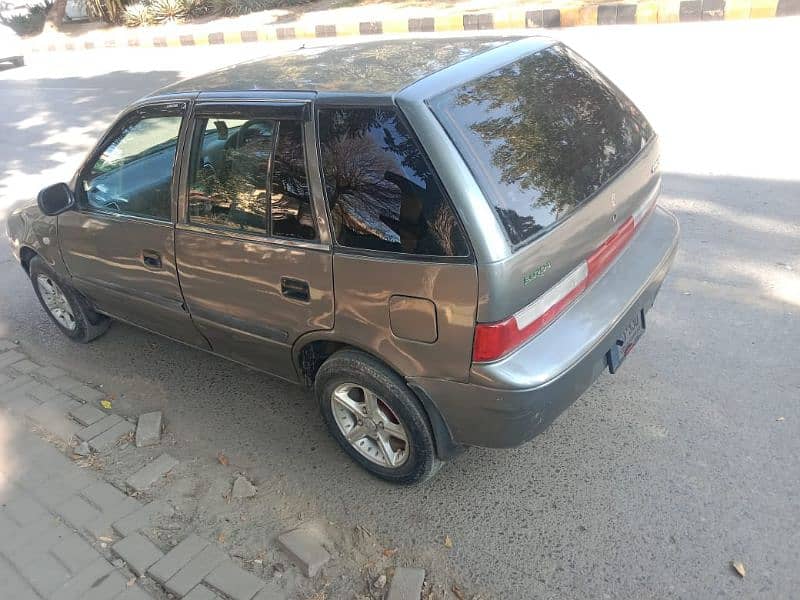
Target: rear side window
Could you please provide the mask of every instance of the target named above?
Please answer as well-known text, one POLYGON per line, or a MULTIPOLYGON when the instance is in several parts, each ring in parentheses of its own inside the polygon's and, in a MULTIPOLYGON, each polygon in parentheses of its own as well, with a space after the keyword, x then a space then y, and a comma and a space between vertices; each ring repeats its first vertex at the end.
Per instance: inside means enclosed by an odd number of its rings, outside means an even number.
POLYGON ((594 67, 563 45, 555 45, 526 57, 432 99, 431 108, 463 155, 514 244, 525 241, 564 217, 586 200, 629 163, 653 135, 650 126, 634 104, 605 79, 594 67))
POLYGON ((420 148, 393 108, 356 108, 350 109, 324 109, 319 111, 319 131, 324 180, 336 242, 343 246, 416 255, 441 256, 464 256, 468 253, 464 235, 457 220, 420 148))
POLYGON ((252 234, 311 240, 316 237, 307 180, 301 121, 294 120, 246 119, 219 116, 199 119, 197 133, 198 139, 191 162, 189 202, 189 221, 195 224, 230 229, 252 234))

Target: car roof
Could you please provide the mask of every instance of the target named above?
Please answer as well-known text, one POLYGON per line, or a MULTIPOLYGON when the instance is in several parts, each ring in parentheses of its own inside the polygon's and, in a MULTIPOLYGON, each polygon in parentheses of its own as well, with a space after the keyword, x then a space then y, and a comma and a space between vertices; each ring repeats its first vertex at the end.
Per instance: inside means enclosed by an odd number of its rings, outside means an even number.
POLYGON ((287 54, 241 63, 173 84, 159 90, 152 96, 196 92, 294 91, 375 95, 390 95, 431 74, 519 38, 507 36, 492 37, 408 38, 346 45, 302 47, 287 54))

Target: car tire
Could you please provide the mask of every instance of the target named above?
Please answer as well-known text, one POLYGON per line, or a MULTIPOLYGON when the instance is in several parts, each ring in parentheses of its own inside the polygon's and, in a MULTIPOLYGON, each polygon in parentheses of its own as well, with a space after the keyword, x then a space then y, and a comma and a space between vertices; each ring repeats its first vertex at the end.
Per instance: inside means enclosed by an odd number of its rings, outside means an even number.
POLYGON ((87 299, 54 272, 40 256, 34 256, 29 263, 29 275, 36 295, 45 311, 58 328, 71 340, 82 343, 87 343, 107 332, 112 320, 95 311, 87 299))
POLYGON ((402 378, 372 357, 358 350, 346 349, 337 352, 327 359, 317 372, 314 387, 323 418, 331 434, 354 461, 377 477, 398 484, 416 484, 431 478, 441 467, 442 462, 436 455, 434 439, 426 414, 417 399, 402 378), (363 432, 366 436, 349 440, 345 433, 358 435, 363 432), (375 413, 366 408, 370 404, 377 407, 375 413), (359 419, 357 408, 364 410, 359 419), (341 403, 343 397, 348 406, 341 403))

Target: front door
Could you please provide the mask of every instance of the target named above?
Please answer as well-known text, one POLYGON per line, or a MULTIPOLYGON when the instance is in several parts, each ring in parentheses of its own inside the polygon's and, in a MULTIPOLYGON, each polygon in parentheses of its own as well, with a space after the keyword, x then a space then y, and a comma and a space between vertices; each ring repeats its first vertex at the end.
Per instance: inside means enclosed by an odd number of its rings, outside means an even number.
POLYGON ((61 251, 75 287, 88 296, 101 312, 182 341, 207 348, 207 344, 194 326, 184 305, 177 276, 174 248, 173 170, 185 108, 184 103, 171 103, 138 109, 123 117, 103 140, 78 177, 76 193, 78 208, 58 216, 58 231, 61 251))
POLYGON ((313 135, 305 102, 273 104, 240 105, 201 103, 196 106, 190 156, 184 167, 186 174, 176 235, 176 255, 184 297, 194 321, 217 353, 293 381, 297 378, 291 357, 292 344, 302 333, 333 327, 333 288, 331 251, 326 239, 320 235, 309 184, 305 138, 313 135))

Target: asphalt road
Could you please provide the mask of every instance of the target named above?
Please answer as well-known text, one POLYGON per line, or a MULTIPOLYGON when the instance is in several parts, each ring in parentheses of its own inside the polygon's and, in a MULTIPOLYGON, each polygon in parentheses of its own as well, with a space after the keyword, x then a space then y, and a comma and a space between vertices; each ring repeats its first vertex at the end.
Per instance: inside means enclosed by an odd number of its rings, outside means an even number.
MULTIPOLYGON (((387 486, 362 473, 339 452, 322 427, 311 396, 303 390, 127 326, 115 325, 108 335, 85 347, 61 338, 37 304, 23 272, 4 254, 0 266, 0 337, 18 338, 28 350, 117 391, 123 411, 163 408, 183 459, 195 457, 200 470, 223 450, 262 482, 259 507, 273 519, 291 508, 345 527, 366 526, 399 550, 403 564, 424 564, 441 583, 501 598, 624 598, 796 597, 800 584, 800 346, 800 173, 798 169, 800 20, 787 19, 753 22, 575 29, 555 32, 600 67, 641 106, 663 138, 664 205, 674 211, 682 224, 682 241, 677 260, 650 316, 647 333, 618 375, 602 377, 566 414, 532 443, 511 451, 472 449, 449 464, 429 484, 412 489, 387 486), (742 580, 729 567, 732 559, 744 561, 748 575, 742 580), (450 551, 440 543, 446 534, 454 541, 450 551)), ((177 78, 248 57, 283 50, 285 46, 252 45, 227 48, 98 51, 61 57, 34 56, 27 67, 0 72, 0 218, 16 200, 32 197, 41 185, 65 178, 125 103, 177 78)))

